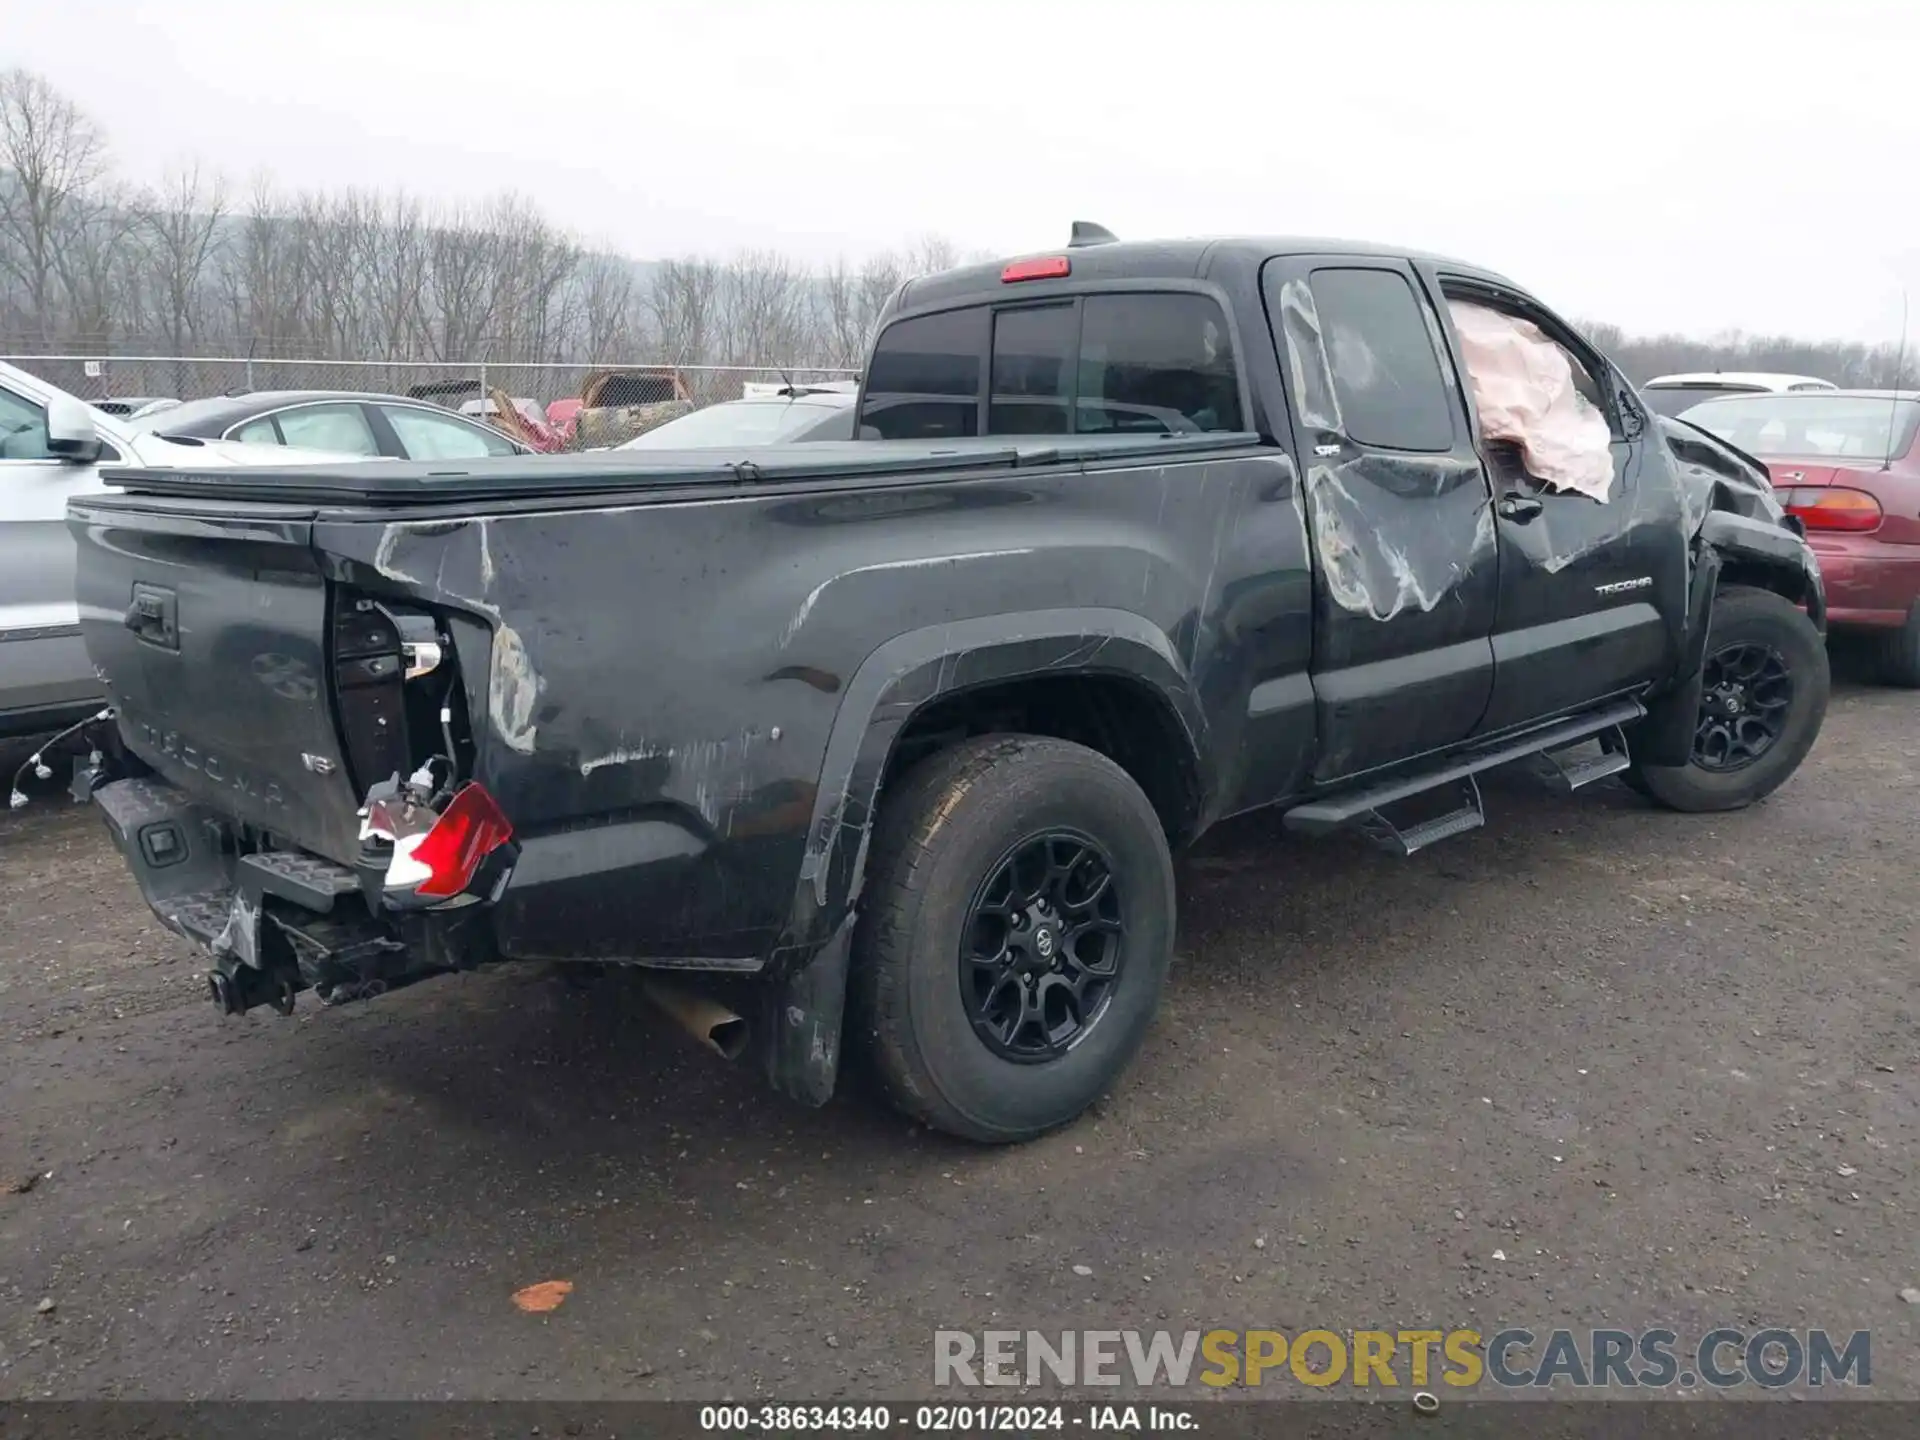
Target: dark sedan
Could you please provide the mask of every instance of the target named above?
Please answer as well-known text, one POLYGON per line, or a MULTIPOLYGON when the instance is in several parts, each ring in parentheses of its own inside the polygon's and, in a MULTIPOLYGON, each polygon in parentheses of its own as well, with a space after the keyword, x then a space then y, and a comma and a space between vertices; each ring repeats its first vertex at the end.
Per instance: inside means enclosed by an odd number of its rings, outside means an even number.
POLYGON ((270 391, 189 401, 131 420, 133 429, 165 434, 307 448, 345 454, 429 461, 529 454, 528 448, 483 423, 433 404, 392 395, 330 391, 270 391))

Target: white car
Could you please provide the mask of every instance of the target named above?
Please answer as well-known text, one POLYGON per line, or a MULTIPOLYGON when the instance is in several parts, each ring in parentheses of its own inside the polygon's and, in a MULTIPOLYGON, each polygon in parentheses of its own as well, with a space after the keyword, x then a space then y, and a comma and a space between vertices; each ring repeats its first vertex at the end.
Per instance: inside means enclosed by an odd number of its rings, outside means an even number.
POLYGON ((1640 387, 1642 398, 1659 414, 1673 416, 1703 401, 1736 394, 1834 391, 1838 387, 1834 383, 1817 377, 1773 372, 1693 372, 1664 375, 1653 378, 1640 387))
POLYGON ((173 439, 153 433, 136 434, 91 405, 13 366, 0 362, 0 736, 43 732, 80 719, 100 704, 103 692, 81 640, 74 589, 74 551, 65 516, 69 497, 102 490, 101 467, 115 465, 200 468, 335 462, 359 457, 230 442, 173 439))

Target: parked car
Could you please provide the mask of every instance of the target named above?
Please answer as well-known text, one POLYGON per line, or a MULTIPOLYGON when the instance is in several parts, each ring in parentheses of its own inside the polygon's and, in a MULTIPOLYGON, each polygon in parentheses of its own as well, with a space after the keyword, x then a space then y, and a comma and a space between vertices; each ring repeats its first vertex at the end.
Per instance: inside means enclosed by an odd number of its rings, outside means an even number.
POLYGON ((1640 387, 1643 398, 1656 413, 1674 417, 1692 405, 1721 395, 1832 391, 1838 388, 1833 383, 1816 377, 1766 372, 1702 372, 1665 375, 1652 379, 1640 387))
MULTIPOLYGON (((101 489, 100 467, 127 464, 154 467, 186 464, 209 470, 265 461, 284 465, 291 458, 284 450, 267 452, 255 446, 173 439, 132 430, 83 401, 18 368, 0 362, 0 736, 48 732, 98 709, 104 692, 82 642, 74 593, 74 548, 65 519, 69 499, 101 489)), ((302 452, 308 458, 347 458, 327 451, 302 452)))
POLYGON ((182 401, 172 397, 116 397, 91 401, 93 407, 108 415, 120 418, 133 418, 162 409, 179 405, 182 401))
POLYGON ((1866 633, 1875 640, 1883 679, 1903 687, 1920 687, 1920 445, 1920 394, 1875 389, 1727 396, 1690 407, 1680 418, 1710 431, 1764 461, 1787 512, 1802 523, 1823 570, 1834 631, 1866 633))
POLYGON ((141 472, 72 505, 87 642, 117 709, 91 793, 155 915, 209 953, 208 992, 222 1012, 358 999, 494 960, 632 963, 688 1029, 812 1104, 833 1092, 844 1047, 861 1050, 900 1109, 932 1126, 981 1141, 1014 1141, 1071 1121, 1124 1070, 1150 1024, 1174 948, 1174 852, 1228 815, 1268 806, 1305 834, 1352 830, 1403 856, 1483 823, 1479 773, 1524 760, 1565 790, 1621 773, 1676 811, 1724 811, 1768 796, 1798 768, 1821 728, 1829 692, 1819 568, 1758 467, 1705 431, 1651 417, 1617 368, 1511 281, 1463 263, 1367 246, 1260 240, 1119 244, 1082 228, 1068 249, 909 281, 884 308, 855 417, 892 440, 245 471, 239 492, 272 509, 236 515, 234 485, 189 473, 141 472), (157 618, 120 616, 130 593, 152 597, 157 618), (249 673, 268 654, 277 684, 249 673))
POLYGON ((816 389, 793 385, 777 392, 717 403, 669 421, 616 447, 620 450, 676 449, 849 440, 854 438, 853 416, 857 394, 839 389, 816 389))
POLYGON ((531 453, 528 448, 480 421, 427 402, 390 395, 319 390, 254 392, 196 400, 135 418, 130 423, 136 430, 265 445, 294 446, 356 456, 442 461, 531 453))

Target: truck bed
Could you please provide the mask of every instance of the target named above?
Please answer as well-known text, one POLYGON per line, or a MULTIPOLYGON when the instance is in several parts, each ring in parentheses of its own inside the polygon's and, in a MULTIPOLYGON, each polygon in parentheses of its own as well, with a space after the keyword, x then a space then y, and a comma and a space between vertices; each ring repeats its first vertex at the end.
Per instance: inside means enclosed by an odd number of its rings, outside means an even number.
MULTIPOLYGON (((277 846, 352 865, 368 788, 449 747, 511 819, 523 853, 493 911, 501 950, 509 958, 635 958, 713 968, 758 968, 781 943, 815 943, 837 920, 902 684, 932 693, 985 680, 1012 655, 1036 670, 1079 656, 1075 674, 1133 673, 1190 735, 1245 726, 1244 701, 1211 723, 1183 677, 1224 642, 1207 597, 1234 577, 1260 643, 1234 652, 1265 675, 1304 673, 1309 572, 1293 462, 1252 436, 784 446, 729 460, 720 452, 509 459, 456 466, 383 462, 222 474, 116 470, 112 492, 73 506, 83 623, 129 749, 165 783, 277 846), (441 669, 399 686, 397 653, 360 632, 385 609, 429 614, 452 642, 441 669)), ((1293 682, 1263 720, 1282 734, 1270 764, 1303 763, 1312 729, 1311 694, 1293 682)))

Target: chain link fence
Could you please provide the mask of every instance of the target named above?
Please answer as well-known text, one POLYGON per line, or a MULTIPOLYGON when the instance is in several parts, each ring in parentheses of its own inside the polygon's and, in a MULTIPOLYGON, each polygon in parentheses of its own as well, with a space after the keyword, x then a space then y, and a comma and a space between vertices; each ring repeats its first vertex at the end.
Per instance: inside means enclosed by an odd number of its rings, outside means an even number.
POLYGON ((498 396, 504 395, 527 424, 501 426, 522 437, 544 430, 553 449, 578 448, 593 437, 572 424, 584 393, 594 387, 609 405, 677 401, 698 407, 741 397, 760 385, 851 383, 859 372, 850 369, 761 366, 674 366, 655 361, 584 364, 360 360, 344 361, 228 357, 29 355, 0 355, 0 359, 115 414, 128 401, 187 400, 264 391, 314 390, 376 393, 417 398, 483 418, 496 416, 498 396))

